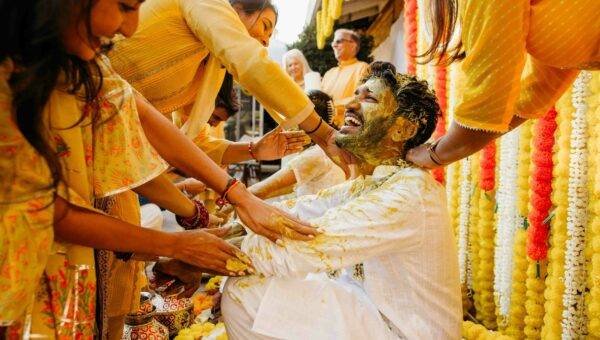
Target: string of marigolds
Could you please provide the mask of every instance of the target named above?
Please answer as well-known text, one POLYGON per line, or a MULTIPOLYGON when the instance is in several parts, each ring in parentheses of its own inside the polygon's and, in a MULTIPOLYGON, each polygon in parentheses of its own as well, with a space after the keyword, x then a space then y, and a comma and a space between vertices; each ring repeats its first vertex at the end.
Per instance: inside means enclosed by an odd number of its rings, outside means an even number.
POLYGON ((504 335, 498 332, 491 331, 487 329, 483 326, 479 324, 474 323, 470 321, 464 321, 462 324, 462 337, 467 340, 491 339, 504 340, 508 340, 512 339, 512 337, 504 335))
POLYGON ((586 99, 589 94, 588 85, 591 79, 591 72, 582 71, 573 84, 572 102, 575 110, 571 125, 568 194, 567 225, 567 240, 565 256, 565 288, 563 296, 563 311, 562 330, 563 338, 583 338, 587 333, 587 319, 584 301, 584 294, 586 287, 586 268, 584 251, 587 221, 588 194, 587 171, 587 107, 586 99))
POLYGON ((544 306, 545 310, 544 323, 541 333, 542 339, 560 339, 562 334, 561 325, 563 307, 562 302, 562 297, 564 290, 564 279, 565 247, 567 235, 566 227, 568 199, 567 195, 569 172, 569 156, 571 125, 573 110, 570 98, 570 90, 556 104, 558 114, 557 119, 558 131, 556 143, 558 147, 554 157, 552 202, 554 206, 551 228, 550 246, 548 256, 548 273, 546 278, 545 301, 544 306))
MULTIPOLYGON (((588 128, 589 133, 588 142, 588 154, 592 156, 588 158, 589 171, 588 176, 590 205, 588 211, 589 215, 588 232, 588 247, 586 255, 589 260, 588 275, 588 281, 589 293, 586 300, 586 304, 588 307, 588 332, 590 337, 600 338, 600 158, 596 155, 600 154, 600 123, 600 96, 596 95, 587 98, 589 106, 587 114, 588 128)), ((588 85, 592 93, 600 93, 600 76, 597 72, 588 85)))
POLYGON ((524 332, 526 311, 525 307, 526 295, 526 283, 528 262, 526 252, 527 229, 528 225, 526 217, 528 215, 529 189, 529 180, 531 164, 531 151, 532 129, 533 121, 529 120, 520 127, 518 163, 517 192, 517 199, 516 203, 518 212, 518 228, 515 234, 515 239, 513 247, 514 254, 513 259, 512 288, 510 309, 507 329, 506 333, 518 339, 524 338, 524 332))
POLYGON ((458 244, 459 236, 459 222, 460 216, 459 212, 460 190, 460 177, 461 173, 460 168, 461 162, 455 162, 447 166, 446 173, 446 193, 447 201, 449 212, 452 228, 454 231, 457 242, 458 244))
POLYGON ((407 73, 414 75, 416 74, 416 68, 417 42, 418 27, 417 18, 417 0, 405 0, 404 5, 404 23, 405 41, 407 60, 407 73))
MULTIPOLYGON (((446 124, 447 100, 447 93, 446 89, 447 83, 447 67, 442 63, 435 66, 435 93, 439 103, 441 116, 439 118, 433 136, 434 140, 436 140, 443 136, 446 132, 446 124)), ((443 184, 445 182, 444 169, 442 168, 438 168, 433 170, 432 174, 437 181, 443 184)))
POLYGON ((488 329, 496 329, 496 307, 494 299, 493 279, 494 269, 494 233, 495 191, 496 146, 496 142, 492 142, 482 149, 481 164, 480 162, 481 169, 479 185, 481 190, 479 201, 479 219, 477 224, 479 245, 479 267, 476 273, 476 279, 478 288, 474 293, 480 296, 481 308, 477 310, 477 316, 488 329))
POLYGON ((479 211, 480 189, 478 184, 479 180, 479 172, 480 168, 478 163, 480 152, 473 156, 471 163, 471 184, 472 192, 469 204, 468 231, 467 241, 468 243, 467 268, 467 280, 476 313, 482 309, 481 294, 477 293, 481 291, 477 275, 480 267, 480 249, 478 224, 479 218, 479 211))
POLYGON ((517 193, 518 162, 519 142, 519 129, 510 132, 501 139, 498 172, 498 189, 496 194, 497 208, 496 216, 497 220, 496 229, 494 263, 494 287, 495 297, 498 304, 498 311, 499 316, 498 320, 499 328, 503 329, 506 325, 510 306, 512 269, 513 265, 513 245, 515 232, 517 228, 517 219, 518 215, 515 197, 517 193))
POLYGON ((528 217, 529 222, 527 251, 530 258, 535 261, 541 261, 546 260, 548 248, 549 222, 549 214, 552 207, 551 196, 552 186, 552 170, 553 166, 552 157, 552 153, 555 140, 554 135, 557 126, 556 121, 557 110, 551 109, 543 118, 538 121, 536 128, 533 148, 532 159, 534 165, 531 182, 531 210, 528 217))
POLYGON ((551 209, 552 160, 552 153, 554 142, 554 132, 556 128, 556 111, 552 109, 534 125, 534 134, 532 156, 533 171, 532 172, 530 193, 531 201, 531 207, 528 218, 529 224, 528 230, 527 251, 530 260, 528 268, 526 284, 527 288, 525 331, 526 338, 535 339, 539 338, 543 324, 544 308, 544 296, 546 269, 547 246, 549 230, 547 223, 549 222, 548 216, 551 209))

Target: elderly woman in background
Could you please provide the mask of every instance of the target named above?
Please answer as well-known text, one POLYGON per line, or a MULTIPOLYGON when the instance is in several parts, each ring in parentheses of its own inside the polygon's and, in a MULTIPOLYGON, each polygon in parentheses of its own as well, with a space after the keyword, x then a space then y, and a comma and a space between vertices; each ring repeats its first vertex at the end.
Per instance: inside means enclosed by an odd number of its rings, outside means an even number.
POLYGON ((285 53, 282 59, 282 63, 288 75, 290 75, 295 82, 306 91, 314 89, 320 90, 321 77, 319 73, 312 71, 304 54, 299 49, 292 49, 285 53))

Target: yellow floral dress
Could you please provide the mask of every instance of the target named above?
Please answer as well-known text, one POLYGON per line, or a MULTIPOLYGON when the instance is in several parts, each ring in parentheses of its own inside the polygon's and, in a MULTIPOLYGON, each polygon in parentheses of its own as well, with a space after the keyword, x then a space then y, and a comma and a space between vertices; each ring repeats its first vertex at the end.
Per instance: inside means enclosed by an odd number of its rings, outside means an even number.
MULTIPOLYGON (((17 158, 4 152, 0 154, 0 171, 3 183, 14 183, 9 192, 3 190, 0 197, 4 203, 0 215, 3 222, 0 229, 4 246, 0 250, 0 268, 13 276, 1 275, 0 281, 5 288, 0 293, 0 311, 12 320, 22 319, 26 313, 31 316, 23 326, 23 331, 60 339, 82 338, 93 339, 95 327, 96 281, 93 248, 55 242, 51 252, 53 211, 52 200, 55 191, 50 189, 42 190, 52 181, 43 160, 25 140, 14 123, 11 111, 11 94, 5 80, 11 71, 5 71, 0 94, 2 126, 0 132, 0 140, 5 141, 0 146, 4 148, 17 148, 17 158), (49 207, 34 213, 26 208, 44 203, 49 207), (20 219, 15 224, 5 223, 7 218, 14 219, 15 211, 20 219), (24 253, 28 259, 7 262, 6 258, 19 260, 24 253), (34 230, 20 233, 14 230, 34 230), (32 295, 38 280, 37 292, 32 295), (13 248, 22 243, 20 248, 13 248), (18 297, 23 297, 16 303, 18 297)), ((82 103, 76 96, 57 89, 51 95, 44 113, 47 137, 62 163, 64 180, 56 193, 73 204, 92 210, 94 198, 120 193, 153 178, 165 170, 167 166, 152 147, 143 133, 135 105, 132 88, 111 69, 105 58, 98 58, 104 78, 103 86, 98 100, 93 103, 82 103), (93 110, 98 112, 96 121, 92 121, 93 110), (83 116, 81 123, 75 123, 83 116)))

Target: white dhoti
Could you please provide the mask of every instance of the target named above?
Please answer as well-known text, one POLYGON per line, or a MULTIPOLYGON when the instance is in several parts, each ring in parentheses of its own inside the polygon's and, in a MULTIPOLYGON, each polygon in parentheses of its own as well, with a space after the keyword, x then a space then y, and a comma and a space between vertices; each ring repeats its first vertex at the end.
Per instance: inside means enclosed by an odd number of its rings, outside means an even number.
POLYGON ((291 340, 360 339, 399 339, 388 326, 361 287, 343 278, 334 280, 322 275, 314 275, 307 279, 285 278, 273 278, 263 279, 256 277, 229 279, 226 284, 221 306, 229 338, 234 339, 287 339, 291 340))

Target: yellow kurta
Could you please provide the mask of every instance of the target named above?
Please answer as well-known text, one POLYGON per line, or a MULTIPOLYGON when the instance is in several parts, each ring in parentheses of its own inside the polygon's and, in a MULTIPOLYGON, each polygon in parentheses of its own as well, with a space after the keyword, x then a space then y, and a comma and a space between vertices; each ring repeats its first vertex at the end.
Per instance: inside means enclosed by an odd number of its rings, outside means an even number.
POLYGON ((322 90, 333 98, 336 111, 333 121, 335 125, 339 126, 343 125, 344 115, 344 106, 350 102, 354 97, 354 93, 362 77, 366 72, 368 67, 367 63, 354 59, 340 62, 338 67, 335 67, 326 72, 322 81, 322 90))
MULTIPOLYGON (((92 338, 95 324, 95 278, 93 249, 69 244, 54 243, 54 252, 50 254, 54 213, 52 201, 55 190, 47 189, 52 180, 44 160, 23 137, 13 121, 10 89, 5 82, 10 72, 2 67, 0 86, 0 148, 0 172, 3 182, 11 185, 9 189, 0 191, 2 206, 0 213, 0 235, 4 246, 0 250, 0 285, 0 311, 2 320, 18 320, 28 313, 32 313, 31 333, 43 334, 51 338, 63 336, 70 338, 78 337, 92 338), (41 277, 42 282, 34 299, 34 288, 41 277)), ((105 81, 98 102, 91 104, 80 103, 77 96, 56 89, 50 97, 44 113, 46 137, 62 163, 64 182, 59 187, 58 194, 72 204, 91 210, 95 198, 122 192, 163 172, 167 166, 146 139, 137 115, 132 88, 112 71, 108 65, 99 60, 105 81), (95 124, 90 121, 90 110, 99 111, 99 122, 95 124), (83 115, 85 120, 71 128, 83 115)))
POLYGON ((499 2, 495 1, 461 0, 460 4, 462 31, 462 40, 466 55, 461 67, 466 77, 465 90, 456 110, 455 121, 464 126, 476 129, 505 132, 514 114, 526 118, 536 118, 542 116, 574 80, 580 69, 600 69, 600 1, 596 0, 520 0, 499 2), (527 57, 532 64, 524 73, 524 67, 527 57))
POLYGON ((227 0, 147 0, 141 8, 139 29, 131 38, 118 41, 109 56, 115 69, 139 91, 160 111, 169 117, 171 112, 195 102, 190 119, 195 122, 192 128, 194 135, 187 135, 193 138, 210 117, 216 96, 225 73, 213 69, 213 58, 225 67, 241 85, 255 96, 265 107, 269 108, 276 120, 286 127, 294 126, 305 119, 313 110, 313 106, 300 87, 291 80, 278 64, 269 58, 267 49, 250 36, 234 10, 227 0))

